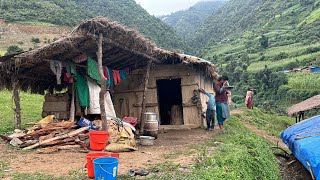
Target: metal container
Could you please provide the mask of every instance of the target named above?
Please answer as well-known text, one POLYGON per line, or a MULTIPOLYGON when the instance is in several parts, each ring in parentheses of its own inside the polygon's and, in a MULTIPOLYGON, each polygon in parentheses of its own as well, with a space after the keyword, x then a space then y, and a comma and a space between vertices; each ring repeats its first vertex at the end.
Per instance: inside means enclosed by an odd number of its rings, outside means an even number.
POLYGON ((157 114, 153 112, 146 112, 145 115, 145 119, 148 120, 154 120, 158 121, 157 118, 157 114))
POLYGON ((140 144, 144 146, 150 146, 154 145, 154 142, 155 138, 150 136, 140 136, 140 144))
POLYGON ((159 137, 158 136, 159 126, 159 121, 157 119, 157 114, 152 112, 148 112, 146 113, 145 114, 145 119, 144 132, 143 134, 147 136, 151 136, 155 138, 159 137))

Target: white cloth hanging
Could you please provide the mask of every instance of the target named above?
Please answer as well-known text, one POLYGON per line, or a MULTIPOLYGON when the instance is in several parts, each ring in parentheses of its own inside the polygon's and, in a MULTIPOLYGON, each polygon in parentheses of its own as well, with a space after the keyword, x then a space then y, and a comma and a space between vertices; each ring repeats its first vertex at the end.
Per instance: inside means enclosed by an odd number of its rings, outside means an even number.
MULTIPOLYGON (((99 94, 101 90, 100 86, 96 83, 89 80, 86 81, 88 81, 89 93, 89 102, 90 102, 88 114, 101 114, 100 107, 99 98, 100 100, 99 94)), ((107 91, 107 93, 105 95, 105 101, 106 115, 109 116, 116 117, 116 113, 115 112, 114 107, 109 91, 107 91)))
POLYGON ((50 61, 50 68, 56 76, 57 84, 60 85, 61 83, 62 67, 62 63, 60 61, 52 60, 54 61, 50 61))

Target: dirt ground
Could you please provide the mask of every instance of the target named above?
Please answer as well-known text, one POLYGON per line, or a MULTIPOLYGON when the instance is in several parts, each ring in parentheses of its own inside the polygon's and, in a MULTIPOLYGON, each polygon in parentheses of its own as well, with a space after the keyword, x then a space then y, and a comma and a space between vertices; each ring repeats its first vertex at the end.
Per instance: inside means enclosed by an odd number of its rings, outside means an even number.
MULTIPOLYGON (((131 169, 142 169, 153 166, 157 164, 172 161, 181 165, 182 167, 187 166, 192 163, 197 153, 197 150, 191 148, 192 145, 201 143, 213 136, 213 132, 209 132, 201 129, 195 129, 191 130, 171 130, 165 133, 159 135, 159 137, 156 141, 154 146, 138 146, 139 150, 134 152, 120 153, 119 172, 121 174, 126 174, 131 169)), ((64 152, 63 151, 52 154, 39 154, 34 151, 29 152, 25 152, 11 148, 10 146, 5 145, 3 141, 1 141, 0 146, 1 149, 0 154, 0 159, 10 163, 6 177, 10 177, 10 175, 18 172, 21 173, 41 173, 58 176, 68 175, 70 172, 75 171, 84 170, 84 165, 86 161, 85 157, 86 153, 64 152)))

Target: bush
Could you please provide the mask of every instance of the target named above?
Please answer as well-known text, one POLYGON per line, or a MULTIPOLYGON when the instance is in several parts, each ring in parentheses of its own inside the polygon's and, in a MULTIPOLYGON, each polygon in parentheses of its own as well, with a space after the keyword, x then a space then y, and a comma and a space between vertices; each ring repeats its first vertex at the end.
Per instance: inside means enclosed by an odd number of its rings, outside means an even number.
POLYGON ((7 49, 7 53, 6 51, 5 55, 9 55, 18 53, 23 52, 23 49, 18 46, 14 45, 13 46, 9 46, 7 49))
POLYGON ((35 43, 36 44, 40 43, 40 39, 38 38, 36 38, 32 37, 31 42, 35 43))

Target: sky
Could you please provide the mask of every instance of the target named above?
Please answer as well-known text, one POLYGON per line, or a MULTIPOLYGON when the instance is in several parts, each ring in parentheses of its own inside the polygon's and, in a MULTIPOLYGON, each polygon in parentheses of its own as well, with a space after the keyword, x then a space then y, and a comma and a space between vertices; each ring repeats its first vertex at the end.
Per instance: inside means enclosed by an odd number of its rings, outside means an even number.
POLYGON ((165 15, 181 10, 186 9, 194 5, 197 2, 202 1, 204 0, 134 0, 139 4, 151 14, 154 15, 158 16, 159 15, 165 15))

